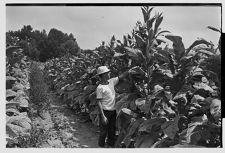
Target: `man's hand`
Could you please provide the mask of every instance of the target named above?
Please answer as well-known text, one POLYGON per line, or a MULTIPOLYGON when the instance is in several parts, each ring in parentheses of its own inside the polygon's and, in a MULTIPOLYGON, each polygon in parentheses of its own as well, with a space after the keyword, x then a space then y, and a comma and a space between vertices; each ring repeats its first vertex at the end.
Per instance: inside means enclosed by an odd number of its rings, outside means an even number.
POLYGON ((100 110, 101 118, 101 122, 105 125, 107 125, 108 121, 103 111, 101 102, 102 101, 98 100, 99 112, 100 110))
POLYGON ((108 123, 108 121, 106 117, 104 115, 102 118, 102 123, 105 125, 109 124, 108 123))

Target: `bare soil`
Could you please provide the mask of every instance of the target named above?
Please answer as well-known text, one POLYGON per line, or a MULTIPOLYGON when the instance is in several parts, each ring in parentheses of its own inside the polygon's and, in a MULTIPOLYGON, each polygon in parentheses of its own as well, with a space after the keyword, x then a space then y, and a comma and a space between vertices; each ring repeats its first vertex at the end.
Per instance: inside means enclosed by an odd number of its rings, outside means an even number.
POLYGON ((61 102, 58 98, 54 93, 50 93, 51 102, 49 112, 47 116, 51 116, 51 122, 50 122, 45 119, 47 122, 44 123, 46 128, 47 127, 51 127, 49 129, 53 136, 45 143, 41 146, 44 148, 54 147, 59 148, 98 148, 98 143, 97 145, 99 132, 98 131, 98 127, 94 126, 88 118, 86 114, 77 114, 65 104, 61 102))

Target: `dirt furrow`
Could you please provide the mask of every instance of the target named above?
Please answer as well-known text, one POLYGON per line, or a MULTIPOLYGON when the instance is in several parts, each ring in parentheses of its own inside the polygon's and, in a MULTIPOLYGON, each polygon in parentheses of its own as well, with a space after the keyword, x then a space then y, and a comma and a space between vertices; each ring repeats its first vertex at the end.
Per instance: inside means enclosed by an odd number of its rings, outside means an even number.
POLYGON ((59 144, 59 147, 72 148, 96 148, 99 146, 97 145, 98 139, 98 128, 93 125, 90 121, 85 121, 85 116, 80 114, 75 114, 75 112, 66 105, 60 101, 54 93, 51 93, 50 96, 52 103, 51 101, 50 109, 49 111, 52 119, 54 132, 52 132, 58 134, 58 138, 49 141, 48 143, 54 145, 54 143, 59 144), (60 144, 59 142, 60 140, 62 142, 60 144), (62 144, 63 146, 60 145, 62 144))

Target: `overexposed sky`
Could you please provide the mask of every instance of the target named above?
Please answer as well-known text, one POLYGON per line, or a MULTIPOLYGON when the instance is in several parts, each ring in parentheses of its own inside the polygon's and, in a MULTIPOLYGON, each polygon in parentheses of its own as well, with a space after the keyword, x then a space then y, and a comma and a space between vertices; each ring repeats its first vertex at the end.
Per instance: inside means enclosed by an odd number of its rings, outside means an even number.
MULTIPOLYGON (((116 38, 122 40, 122 36, 128 33, 130 33, 138 20, 142 21, 143 18, 140 6, 6 6, 6 31, 11 30, 16 30, 20 29, 25 25, 31 25, 36 30, 41 30, 45 29, 48 33, 51 28, 55 28, 65 33, 73 33, 79 45, 83 49, 93 49, 99 46, 100 41, 109 41, 113 34, 116 38)), ((182 6, 154 6, 152 13, 153 16, 156 12, 162 12, 164 17, 161 27, 162 29, 171 31, 173 33, 182 36, 185 47, 186 49, 195 40, 200 37, 217 44, 219 37, 219 33, 210 30, 205 27, 209 26, 213 26, 217 28, 221 28, 221 8, 214 6, 197 6, 193 7, 189 6, 188 7, 182 6)))

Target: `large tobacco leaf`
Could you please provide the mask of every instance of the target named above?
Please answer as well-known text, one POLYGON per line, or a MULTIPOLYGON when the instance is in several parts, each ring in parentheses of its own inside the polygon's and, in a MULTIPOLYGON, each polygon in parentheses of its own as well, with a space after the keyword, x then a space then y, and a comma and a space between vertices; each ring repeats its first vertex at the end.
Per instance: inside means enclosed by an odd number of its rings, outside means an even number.
POLYGON ((173 49, 175 56, 176 62, 177 60, 179 64, 180 62, 181 57, 183 57, 185 53, 185 49, 184 45, 182 41, 182 38, 180 36, 170 35, 166 35, 165 37, 173 42, 173 49))

